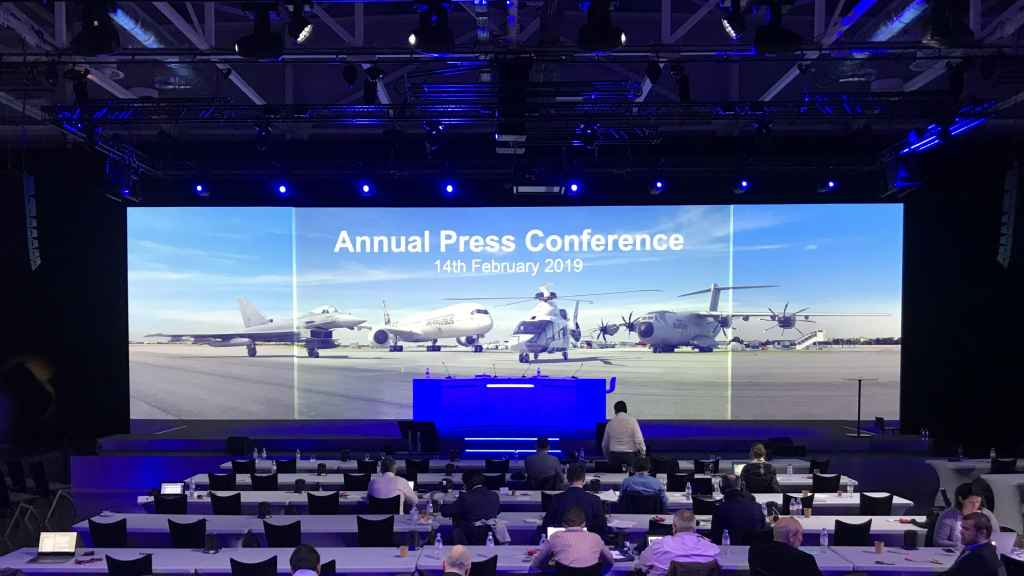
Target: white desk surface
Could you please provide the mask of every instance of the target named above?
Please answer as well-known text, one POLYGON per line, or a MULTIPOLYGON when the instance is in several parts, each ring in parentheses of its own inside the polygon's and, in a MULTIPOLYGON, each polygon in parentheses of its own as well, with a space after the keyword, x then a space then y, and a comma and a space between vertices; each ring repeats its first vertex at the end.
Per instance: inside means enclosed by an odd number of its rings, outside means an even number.
MULTIPOLYGON (((778 474, 777 478, 781 488, 786 491, 808 489, 812 487, 812 476, 808 474, 778 474)), ((623 473, 589 473, 586 478, 588 482, 593 479, 599 479, 603 488, 619 489, 627 475, 623 473)), ((440 473, 419 474, 417 486, 440 486, 442 478, 448 478, 452 485, 458 487, 462 485, 462 479, 460 475, 449 476, 440 473)), ((840 483, 843 488, 848 485, 856 487, 858 483, 853 479, 842 475, 840 483)), ((666 479, 664 474, 656 476, 664 483, 666 479)))

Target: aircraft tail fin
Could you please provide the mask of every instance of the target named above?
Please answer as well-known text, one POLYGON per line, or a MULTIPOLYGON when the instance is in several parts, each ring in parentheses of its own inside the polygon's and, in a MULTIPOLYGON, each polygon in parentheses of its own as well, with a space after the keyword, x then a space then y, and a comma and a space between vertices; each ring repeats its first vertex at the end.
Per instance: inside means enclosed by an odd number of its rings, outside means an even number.
POLYGON ((679 297, 685 297, 699 294, 710 293, 708 312, 717 312, 719 304, 721 291, 734 290, 777 287, 777 285, 756 285, 734 286, 727 286, 723 287, 713 283, 710 288, 686 293, 679 295, 679 297))
POLYGON ((270 321, 264 316, 263 316, 253 304, 245 298, 240 298, 239 303, 244 327, 248 328, 254 326, 268 323, 270 321))

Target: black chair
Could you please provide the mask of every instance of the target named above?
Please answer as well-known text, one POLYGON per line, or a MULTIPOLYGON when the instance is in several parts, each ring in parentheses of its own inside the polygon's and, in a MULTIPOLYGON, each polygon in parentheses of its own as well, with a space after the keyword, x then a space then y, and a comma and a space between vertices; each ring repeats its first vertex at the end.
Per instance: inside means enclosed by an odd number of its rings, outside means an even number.
POLYGON ((871 496, 862 492, 860 493, 860 515, 869 516, 890 516, 892 512, 893 496, 891 493, 884 496, 871 496))
POLYGON ((694 477, 691 482, 692 494, 709 495, 713 494, 713 483, 711 477, 694 477))
POLYGON ((990 474, 1013 474, 1017 472, 1016 462, 1016 458, 996 458, 991 460, 990 467, 990 474))
POLYGON ((127 547, 128 540, 127 523, 127 519, 123 518, 113 522, 97 522, 92 519, 88 520, 89 530, 93 548, 120 548, 127 547))
POLYGON ((621 496, 618 507, 618 513, 635 514, 660 514, 664 512, 663 503, 659 494, 644 494, 632 492, 624 492, 621 496))
POLYGON ((537 479, 530 479, 528 484, 531 490, 557 490, 560 479, 560 474, 553 474, 551 475, 537 479))
POLYGON ((496 568, 498 559, 497 555, 494 555, 485 560, 471 562, 470 576, 496 576, 496 568))
POLYGON ((837 474, 812 474, 812 492, 817 493, 835 493, 839 491, 841 480, 841 475, 837 474))
POLYGON ((600 473, 619 473, 623 472, 623 467, 620 465, 617 466, 607 461, 594 461, 595 468, 595 472, 600 473))
POLYGON ((252 460, 232 460, 231 464, 233 474, 251 474, 255 472, 255 462, 252 460))
POLYGON ((279 491, 278 473, 271 473, 269 474, 252 474, 251 476, 252 490, 259 491, 279 491))
POLYGON ((391 516, 378 520, 371 519, 361 516, 357 516, 357 536, 358 546, 363 547, 391 547, 394 543, 394 523, 395 517, 391 516))
POLYGON ((154 497, 154 509, 157 514, 187 514, 187 494, 159 494, 154 497))
POLYGON ((588 567, 577 568, 566 566, 560 563, 556 563, 555 570, 555 576, 602 576, 602 565, 598 563, 588 567))
POLYGON ((34 486, 33 493, 41 498, 48 499, 52 497, 51 488, 43 461, 37 461, 30 464, 30 472, 34 486))
POLYGON ((898 434, 899 430, 899 426, 887 426, 886 422, 884 417, 875 417, 874 420, 876 433, 880 435, 885 435, 886 433, 890 433, 894 435, 898 434))
POLYGON ((346 491, 364 491, 368 490, 370 479, 370 473, 343 473, 343 486, 346 491))
POLYGON ((948 508, 952 507, 952 503, 947 491, 945 488, 940 488, 939 492, 942 499, 944 503, 944 508, 948 509, 948 508))
POLYGON ((358 460, 357 463, 357 472, 364 474, 372 474, 377 473, 378 469, 378 462, 373 460, 358 460))
POLYGON ((253 452, 253 444, 250 437, 234 436, 226 438, 226 453, 232 456, 239 456, 243 457, 247 456, 253 452))
POLYGON ((549 511, 553 497, 559 492, 553 492, 541 491, 541 503, 542 510, 545 514, 549 511))
POLYGON ((830 459, 827 458, 823 459, 818 459, 810 458, 810 469, 812 473, 824 474, 828 474, 830 465, 830 459))
POLYGON ((284 459, 282 460, 276 460, 275 463, 277 473, 282 474, 293 474, 297 472, 297 461, 293 459, 284 459))
POLYGON ((168 519, 168 524, 173 548, 200 549, 205 548, 206 540, 206 519, 202 518, 190 523, 181 523, 168 519))
POLYGON ((308 507, 308 513, 311 515, 337 515, 340 511, 340 505, 339 492, 334 491, 323 494, 318 494, 311 492, 306 492, 308 507))
POLYGON ((279 525, 270 523, 264 520, 264 531, 268 547, 273 548, 294 548, 300 545, 302 540, 301 531, 301 522, 297 520, 288 524, 279 525))
POLYGON ((784 493, 782 501, 782 514, 789 514, 791 502, 796 499, 800 500, 801 514, 803 509, 807 508, 811 508, 813 513, 814 501, 814 492, 805 496, 794 497, 789 494, 784 493))
POLYGON ((484 463, 484 473, 495 473, 508 474, 510 467, 510 461, 502 459, 498 460, 486 459, 484 463))
POLYGON ((11 483, 11 491, 24 493, 28 492, 27 485, 27 478, 23 462, 20 460, 13 459, 7 461, 7 474, 11 483))
POLYGON ((673 532, 673 525, 669 522, 658 522, 651 518, 648 525, 648 535, 655 536, 671 536, 673 532))
POLYGON ((719 471, 719 460, 715 459, 694 459, 694 474, 717 474, 719 471))
POLYGON ((276 554, 263 561, 254 563, 248 563, 239 561, 230 557, 231 576, 277 576, 277 556, 276 554))
POLYGON ((240 545, 241 548, 258 548, 262 547, 261 543, 258 537, 250 529, 245 532, 242 538, 240 545))
POLYGON ((484 485, 491 490, 498 490, 506 486, 506 477, 504 473, 483 473, 484 485))
POLYGON ((651 473, 656 475, 659 474, 666 474, 666 475, 678 473, 680 471, 679 462, 677 459, 665 457, 651 457, 651 473))
POLYGON ((1006 576, 1024 576, 1024 562, 1003 554, 1001 558, 1006 571, 1006 576))
POLYGON ((215 515, 242 515, 242 497, 240 492, 227 495, 221 495, 211 492, 209 496, 213 513, 215 515))
POLYGON ((213 473, 209 475, 209 490, 214 491, 233 491, 237 490, 237 485, 235 473, 213 473))
POLYGON ((144 576, 153 574, 152 561, 152 554, 144 554, 134 559, 122 560, 114 558, 109 555, 105 556, 108 576, 144 576))
POLYGON ((336 560, 331 560, 327 562, 320 565, 319 576, 336 576, 336 560))
POLYGON ((868 519, 867 521, 859 524, 847 523, 840 520, 835 520, 835 528, 833 546, 871 546, 871 541, 870 532, 872 520, 868 519))
POLYGON ((488 525, 469 525, 459 524, 453 531, 453 542, 467 545, 480 546, 484 545, 489 534, 491 534, 491 527, 488 525))
POLYGON ((367 507, 368 513, 375 514, 401 514, 401 495, 396 495, 389 498, 379 498, 372 496, 368 496, 368 503, 367 507))
POLYGON ((721 501, 712 497, 708 496, 694 495, 693 500, 693 511, 695 515, 712 515, 720 503, 721 501))
POLYGON ((671 473, 667 475, 667 486, 666 488, 668 492, 685 492, 686 485, 691 483, 693 481, 694 475, 685 473, 671 473))
POLYGON ((721 568, 716 559, 705 563, 689 562, 683 562, 674 560, 670 562, 667 576, 720 576, 721 572, 721 568))

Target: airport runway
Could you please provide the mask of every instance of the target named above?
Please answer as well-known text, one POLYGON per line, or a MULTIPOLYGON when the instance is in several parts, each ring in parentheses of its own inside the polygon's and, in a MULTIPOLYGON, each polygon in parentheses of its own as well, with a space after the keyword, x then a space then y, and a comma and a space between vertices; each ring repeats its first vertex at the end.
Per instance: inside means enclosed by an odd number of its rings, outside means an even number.
POLYGON ((260 344, 257 358, 246 357, 244 348, 217 348, 188 344, 133 344, 129 346, 131 389, 131 416, 137 419, 393 419, 411 417, 411 379, 430 369, 434 376, 462 376, 495 371, 500 375, 532 374, 537 367, 550 376, 618 377, 618 390, 608 398, 609 412, 615 399, 629 402, 630 412, 643 419, 854 419, 856 407, 856 384, 842 380, 854 376, 877 377, 879 382, 864 385, 863 418, 898 417, 900 351, 898 347, 857 347, 840 350, 735 352, 654 354, 639 348, 573 350, 569 363, 552 356, 530 365, 519 364, 513 351, 490 351, 477 354, 459 348, 430 353, 412 347, 398 354, 376 349, 324 349, 318 359, 292 355, 292 346, 260 344))

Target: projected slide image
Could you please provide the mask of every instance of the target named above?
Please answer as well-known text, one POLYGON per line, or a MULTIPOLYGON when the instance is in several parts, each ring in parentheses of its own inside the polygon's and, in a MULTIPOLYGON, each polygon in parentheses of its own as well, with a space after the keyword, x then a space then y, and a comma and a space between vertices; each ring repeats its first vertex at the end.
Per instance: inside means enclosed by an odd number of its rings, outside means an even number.
POLYGON ((623 398, 640 418, 689 419, 766 418, 846 419, 855 394, 842 378, 859 375, 877 378, 870 413, 894 417, 898 406, 901 215, 898 205, 865 206, 675 206, 671 207, 319 209, 261 208, 133 208, 129 210, 129 296, 132 417, 138 419, 411 418, 413 376, 534 375, 617 378, 618 387, 607 403, 623 398))

